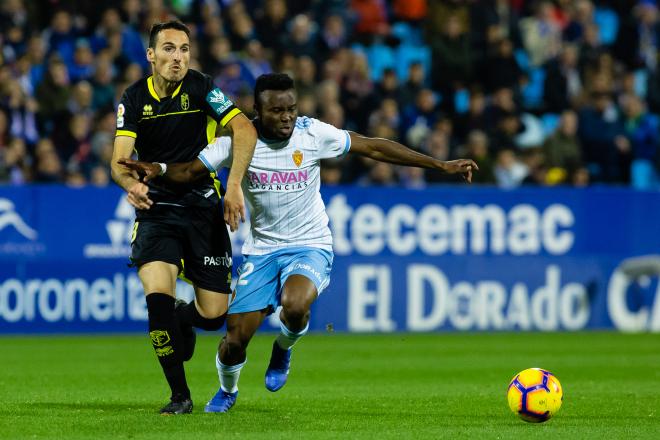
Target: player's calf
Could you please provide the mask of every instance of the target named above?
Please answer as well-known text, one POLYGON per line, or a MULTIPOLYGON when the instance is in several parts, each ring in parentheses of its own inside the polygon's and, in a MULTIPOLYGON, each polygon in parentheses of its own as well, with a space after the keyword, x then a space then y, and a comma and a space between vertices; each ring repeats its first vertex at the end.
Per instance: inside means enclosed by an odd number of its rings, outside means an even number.
POLYGON ((306 334, 309 326, 307 324, 304 329, 298 332, 291 331, 284 323, 280 322, 281 332, 275 341, 274 340, 270 361, 265 376, 265 385, 268 390, 274 392, 279 390, 286 384, 290 368, 291 356, 292 348, 299 339, 306 334))

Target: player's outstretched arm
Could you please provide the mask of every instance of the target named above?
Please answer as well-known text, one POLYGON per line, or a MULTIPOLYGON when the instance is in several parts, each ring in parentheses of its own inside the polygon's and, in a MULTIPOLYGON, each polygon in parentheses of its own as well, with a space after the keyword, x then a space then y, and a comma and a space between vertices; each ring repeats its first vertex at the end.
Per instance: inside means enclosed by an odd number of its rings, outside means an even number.
POLYGON ((131 205, 137 209, 149 209, 153 203, 148 196, 148 187, 143 183, 138 180, 138 176, 133 169, 123 165, 120 161, 130 158, 134 148, 135 142, 135 138, 128 136, 117 136, 114 142, 113 157, 111 163, 111 173, 113 180, 127 192, 127 199, 131 205))
POLYGON ((383 138, 372 138, 364 136, 354 132, 349 132, 351 141, 350 152, 362 155, 378 161, 400 165, 424 168, 429 169, 438 169, 450 174, 462 174, 466 181, 470 183, 472 178, 472 172, 479 169, 477 165, 472 159, 461 159, 450 161, 442 161, 415 151, 399 143, 383 138))
POLYGON ((224 199, 224 217, 225 221, 230 227, 231 231, 237 230, 239 225, 239 221, 245 222, 245 204, 243 194, 241 187, 241 182, 252 159, 257 139, 257 134, 253 124, 243 114, 239 114, 230 121, 227 126, 231 129, 232 135, 233 157, 229 175, 227 181, 227 190, 224 199))
POLYGON ((139 175, 143 175, 142 181, 147 182, 160 175, 170 182, 179 183, 186 183, 193 182, 209 174, 207 169, 202 162, 198 159, 189 162, 181 163, 168 164, 165 169, 158 163, 154 163, 139 161, 128 159, 120 159, 118 163, 132 170, 136 171, 139 175))

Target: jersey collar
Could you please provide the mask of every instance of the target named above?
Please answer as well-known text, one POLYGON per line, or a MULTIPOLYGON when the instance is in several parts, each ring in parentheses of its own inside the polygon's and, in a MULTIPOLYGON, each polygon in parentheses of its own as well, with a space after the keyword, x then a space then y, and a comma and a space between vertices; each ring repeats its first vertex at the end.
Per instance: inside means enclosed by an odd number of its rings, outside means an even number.
MULTIPOLYGON (((147 84, 150 95, 159 102, 161 101, 161 100, 155 90, 153 82, 153 75, 152 75, 147 78, 147 84)), ((172 98, 176 97, 179 93, 183 83, 183 79, 170 97, 172 98)))

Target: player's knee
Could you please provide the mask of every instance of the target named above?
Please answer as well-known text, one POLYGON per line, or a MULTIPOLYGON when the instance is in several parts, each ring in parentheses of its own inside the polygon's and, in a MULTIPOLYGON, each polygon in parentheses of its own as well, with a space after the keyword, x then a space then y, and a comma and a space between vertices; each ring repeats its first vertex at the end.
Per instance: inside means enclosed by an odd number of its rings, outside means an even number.
POLYGON ((210 320, 218 319, 222 318, 223 322, 227 312, 227 304, 221 302, 203 303, 197 302, 197 307, 199 314, 203 319, 210 320))
POLYGON ((196 322, 196 327, 208 331, 216 331, 222 328, 225 322, 226 318, 226 313, 218 317, 210 319, 203 317, 196 322))
POLYGON ((282 303, 283 311, 286 321, 294 323, 300 323, 305 322, 309 315, 309 307, 305 304, 301 302, 295 301, 283 301, 282 303))
POLYGON ((226 353, 228 358, 231 359, 241 358, 244 356, 246 347, 243 343, 241 339, 237 337, 226 337, 223 342, 223 348, 226 353))

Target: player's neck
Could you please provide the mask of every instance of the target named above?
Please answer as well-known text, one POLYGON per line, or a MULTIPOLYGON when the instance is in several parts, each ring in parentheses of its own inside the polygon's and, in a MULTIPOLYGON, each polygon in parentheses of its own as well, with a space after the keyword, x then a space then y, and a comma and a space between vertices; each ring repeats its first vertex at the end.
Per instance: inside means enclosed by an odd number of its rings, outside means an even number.
POLYGON ((159 98, 162 98, 171 96, 179 85, 179 82, 168 81, 163 77, 159 75, 153 74, 153 81, 154 89, 159 98))

